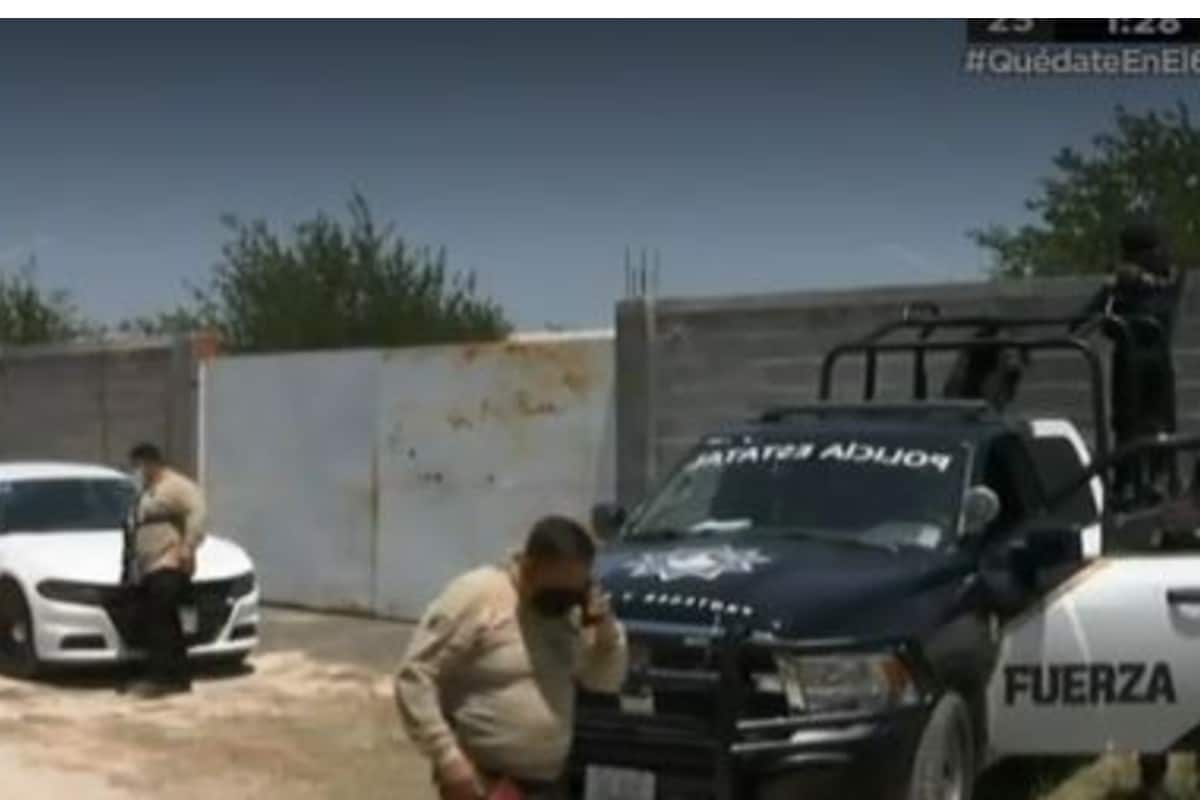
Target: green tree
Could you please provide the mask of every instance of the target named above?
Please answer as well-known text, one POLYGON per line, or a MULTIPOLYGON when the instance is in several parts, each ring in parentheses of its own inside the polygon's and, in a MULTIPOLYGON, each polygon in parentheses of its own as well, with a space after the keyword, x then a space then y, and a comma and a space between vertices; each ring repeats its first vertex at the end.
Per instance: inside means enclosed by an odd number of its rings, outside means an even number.
POLYGON ((259 351, 413 345, 498 339, 511 329, 499 305, 478 295, 474 274, 448 271, 445 250, 411 246, 388 227, 378 227, 364 198, 356 192, 348 206, 349 219, 342 222, 322 213, 293 227, 290 237, 279 236, 262 220, 247 222, 230 215, 221 220, 232 234, 206 286, 191 288, 195 306, 125 324, 127 330, 154 334, 209 328, 220 334, 223 346, 236 351, 259 351))
POLYGON ((98 329, 84 320, 73 303, 70 294, 64 290, 45 290, 37 281, 36 262, 32 259, 13 275, 0 274, 0 345, 27 345, 55 343, 77 340, 91 335, 98 329))
POLYGON ((998 225, 969 232, 969 236, 991 255, 990 271, 994 277, 1009 278, 1103 272, 1112 267, 1120 226, 1130 213, 1147 212, 1161 221, 1172 240, 1176 262, 1185 267, 1200 267, 1200 131, 1192 124, 1187 106, 1181 102, 1172 110, 1135 114, 1118 105, 1115 114, 1115 129, 1093 137, 1090 153, 1065 147, 1052 161, 1055 173, 1041 182, 1038 193, 1024 204, 1037 220, 1014 229, 998 225))
POLYGON ((152 315, 145 315, 121 321, 115 328, 119 334, 146 337, 156 337, 184 335, 200 331, 208 327, 208 321, 196 309, 180 306, 172 311, 162 312, 152 315))

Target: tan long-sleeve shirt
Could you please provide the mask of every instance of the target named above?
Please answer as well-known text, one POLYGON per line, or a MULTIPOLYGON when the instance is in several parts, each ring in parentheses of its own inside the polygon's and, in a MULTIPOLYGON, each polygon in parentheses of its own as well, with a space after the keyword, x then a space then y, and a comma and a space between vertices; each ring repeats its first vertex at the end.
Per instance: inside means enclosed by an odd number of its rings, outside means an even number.
POLYGON ((177 550, 180 544, 185 544, 194 552, 204 540, 206 520, 206 506, 202 491, 193 481, 172 470, 164 470, 159 479, 141 495, 138 505, 138 518, 140 522, 136 531, 135 546, 138 568, 141 574, 147 574, 156 570, 178 566, 177 550))
POLYGON ((568 755, 574 719, 576 681, 594 691, 617 692, 624 679, 627 662, 626 638, 622 626, 580 628, 577 619, 548 620, 520 608, 512 569, 484 567, 457 578, 430 606, 415 632, 395 681, 395 694, 402 721, 411 739, 438 766, 464 755, 483 772, 528 780, 553 781, 560 775, 568 755))

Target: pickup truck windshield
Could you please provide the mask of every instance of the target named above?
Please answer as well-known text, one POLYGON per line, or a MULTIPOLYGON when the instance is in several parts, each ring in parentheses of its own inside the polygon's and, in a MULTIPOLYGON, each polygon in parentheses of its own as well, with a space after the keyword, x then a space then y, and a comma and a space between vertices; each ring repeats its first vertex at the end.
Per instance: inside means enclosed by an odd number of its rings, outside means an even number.
POLYGON ((912 546, 939 549, 954 540, 963 492, 967 448, 960 443, 902 436, 861 438, 764 439, 728 438, 709 439, 689 455, 634 521, 626 536, 696 536, 713 533, 775 534, 835 538, 890 547, 912 546))

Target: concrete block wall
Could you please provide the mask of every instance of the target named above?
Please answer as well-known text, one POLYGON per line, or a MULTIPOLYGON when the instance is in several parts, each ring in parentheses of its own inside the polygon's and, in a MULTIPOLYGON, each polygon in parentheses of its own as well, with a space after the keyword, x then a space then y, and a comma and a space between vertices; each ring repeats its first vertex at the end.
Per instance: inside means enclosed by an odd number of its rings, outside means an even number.
MULTIPOLYGON (((982 314, 1056 316, 1074 313, 1098 286, 1095 278, 1072 278, 1005 283, 982 283, 693 299, 636 299, 620 302, 616 311, 618 386, 618 500, 628 506, 640 501, 652 482, 663 475, 706 430, 750 417, 769 406, 815 402, 822 356, 832 345, 861 336, 879 324, 898 318, 905 304, 926 299, 938 303, 945 315, 982 314)), ((1083 363, 1075 354, 1039 354, 1024 379, 1016 410, 1069 416, 1090 432, 1092 418, 1083 363)), ((1193 274, 1183 303, 1175 353, 1179 379, 1179 422, 1182 430, 1200 430, 1200 285, 1193 274)), ((876 397, 902 399, 911 389, 911 356, 889 356, 880 359, 876 397)), ((834 399, 851 400, 861 398, 862 359, 849 357, 837 368, 834 399)), ((930 394, 939 393, 954 355, 929 356, 930 394)))
POLYGON ((172 461, 192 472, 196 467, 196 423, 197 415, 196 356, 190 339, 95 345, 64 345, 1 349, 0 354, 0 460, 36 459, 69 460, 121 464, 130 446, 143 439, 159 443, 172 461))

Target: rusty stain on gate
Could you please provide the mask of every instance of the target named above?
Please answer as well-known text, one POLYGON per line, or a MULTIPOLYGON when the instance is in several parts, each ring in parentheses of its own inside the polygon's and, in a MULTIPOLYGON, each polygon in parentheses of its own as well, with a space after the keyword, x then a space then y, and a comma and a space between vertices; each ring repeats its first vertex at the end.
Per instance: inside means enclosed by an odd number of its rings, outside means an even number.
POLYGON ((488 388, 487 394, 467 406, 460 402, 450 404, 445 417, 447 425, 454 431, 469 430, 496 420, 506 424, 519 424, 519 419, 562 414, 574 403, 586 400, 589 392, 603 377, 595 374, 596 368, 579 347, 570 342, 547 342, 529 343, 507 342, 503 343, 465 345, 458 349, 454 364, 462 370, 496 369, 511 374, 511 379, 498 381, 488 388))
POLYGON ((612 482, 603 463, 616 442, 606 442, 613 399, 613 354, 611 333, 596 337, 447 346, 431 353, 392 351, 382 372, 386 429, 393 431, 381 468, 380 611, 401 616, 416 612, 449 575, 495 559, 519 541, 536 516, 554 511, 583 518, 600 493, 598 484, 612 482), (403 420, 402 432, 391 421, 403 420))

